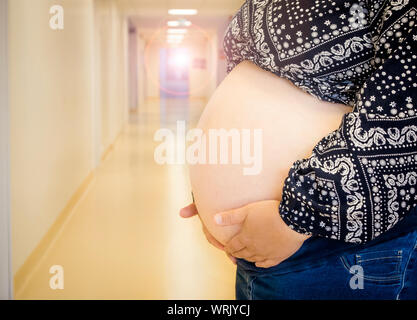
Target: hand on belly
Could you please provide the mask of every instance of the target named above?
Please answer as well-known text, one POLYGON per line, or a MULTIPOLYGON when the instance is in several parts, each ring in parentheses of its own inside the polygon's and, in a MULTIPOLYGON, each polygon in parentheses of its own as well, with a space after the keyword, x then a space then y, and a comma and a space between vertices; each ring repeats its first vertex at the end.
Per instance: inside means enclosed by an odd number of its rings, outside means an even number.
MULTIPOLYGON (((292 164, 299 159, 308 157, 312 149, 325 135, 338 128, 344 114, 351 111, 350 107, 320 101, 296 87, 288 81, 263 70, 249 62, 243 62, 234 69, 219 86, 206 107, 198 124, 208 138, 209 129, 234 129, 241 133, 245 130, 249 130, 251 137, 251 147, 253 151, 255 129, 261 129, 262 135, 261 170, 255 175, 244 175, 244 169, 249 167, 242 160, 240 164, 232 164, 230 157, 228 164, 198 164, 189 166, 191 183, 196 205, 201 219, 211 234, 219 241, 224 244, 239 231, 239 226, 220 227, 215 224, 213 217, 216 213, 240 207, 253 202, 272 199, 280 200, 284 181, 292 164)), ((229 149, 233 145, 229 139, 229 149)))

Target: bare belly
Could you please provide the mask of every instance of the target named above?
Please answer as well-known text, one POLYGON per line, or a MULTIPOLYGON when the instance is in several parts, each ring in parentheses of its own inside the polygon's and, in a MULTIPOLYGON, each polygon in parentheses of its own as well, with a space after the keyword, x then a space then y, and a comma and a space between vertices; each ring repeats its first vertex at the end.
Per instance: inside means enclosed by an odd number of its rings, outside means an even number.
POLYGON ((220 242, 225 243, 239 230, 239 226, 221 227, 215 225, 213 217, 215 213, 243 206, 249 203, 261 200, 274 199, 280 200, 284 181, 292 164, 297 160, 308 157, 312 149, 325 135, 338 128, 344 114, 352 110, 351 108, 341 104, 323 102, 304 92, 288 81, 263 70, 250 62, 242 62, 230 73, 213 94, 200 119, 198 127, 208 135, 208 129, 239 129, 250 129, 252 148, 254 147, 254 129, 262 129, 262 152, 261 171, 254 175, 245 175, 243 169, 251 167, 244 163, 232 164, 230 160, 227 164, 198 164, 189 166, 191 185, 199 215, 211 234, 220 242))

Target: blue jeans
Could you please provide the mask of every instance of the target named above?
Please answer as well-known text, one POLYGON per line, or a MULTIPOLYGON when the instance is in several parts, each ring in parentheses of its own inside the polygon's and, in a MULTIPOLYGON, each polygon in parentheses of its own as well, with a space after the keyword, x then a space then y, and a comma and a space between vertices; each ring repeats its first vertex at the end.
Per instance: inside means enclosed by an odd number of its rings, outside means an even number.
POLYGON ((236 278, 236 299, 243 300, 260 299, 264 300, 277 299, 301 299, 305 300, 316 299, 362 299, 382 299, 386 300, 403 299, 417 299, 417 210, 414 210, 412 217, 406 221, 402 221, 392 230, 365 245, 356 245, 328 239, 313 237, 307 240, 295 254, 277 266, 268 269, 258 268, 252 263, 238 258, 236 278))

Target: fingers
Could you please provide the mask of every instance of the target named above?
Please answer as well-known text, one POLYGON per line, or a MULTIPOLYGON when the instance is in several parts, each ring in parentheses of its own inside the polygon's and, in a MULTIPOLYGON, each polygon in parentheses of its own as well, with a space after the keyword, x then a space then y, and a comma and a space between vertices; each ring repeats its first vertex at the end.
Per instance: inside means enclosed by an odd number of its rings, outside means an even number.
POLYGON ((193 216, 198 214, 198 213, 197 209, 194 203, 191 204, 185 207, 180 210, 180 216, 183 218, 188 218, 193 217, 193 216))
POLYGON ((269 260, 260 261, 262 262, 257 262, 255 263, 256 267, 265 268, 269 268, 277 265, 281 262, 279 260, 271 259, 267 259, 269 260))
POLYGON ((241 250, 234 253, 233 254, 234 257, 244 259, 250 262, 262 262, 266 260, 266 258, 255 254, 249 249, 246 246, 245 248, 241 250))
POLYGON ((265 258, 260 256, 254 255, 254 256, 246 258, 245 260, 249 261, 250 262, 260 262, 265 261, 265 258))
POLYGON ((214 216, 215 221, 217 225, 225 226, 234 225, 243 223, 246 218, 248 212, 245 206, 241 208, 232 210, 219 213, 214 216))
POLYGON ((251 252, 245 247, 245 248, 239 251, 233 253, 233 256, 237 258, 240 258, 245 259, 249 261, 248 259, 254 256, 255 255, 251 252))
POLYGON ((246 248, 244 248, 244 249, 233 254, 234 257, 244 259, 250 262, 261 262, 265 261, 265 257, 253 254, 253 252, 246 248))
POLYGON ((228 242, 225 247, 225 251, 226 251, 234 256, 236 252, 243 250, 246 246, 242 241, 240 236, 238 235, 237 235, 228 242))

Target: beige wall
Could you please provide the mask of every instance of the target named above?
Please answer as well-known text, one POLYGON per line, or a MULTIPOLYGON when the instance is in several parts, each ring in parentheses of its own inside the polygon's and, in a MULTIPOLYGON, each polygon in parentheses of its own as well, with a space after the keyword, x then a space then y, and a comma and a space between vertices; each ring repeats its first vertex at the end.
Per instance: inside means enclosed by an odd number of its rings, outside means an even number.
POLYGON ((96 59, 100 61, 98 72, 100 75, 97 79, 98 88, 101 99, 101 118, 102 122, 101 143, 102 152, 104 152, 115 139, 120 131, 122 124, 126 121, 127 113, 127 108, 120 108, 127 104, 127 96, 126 92, 127 88, 126 67, 127 49, 123 50, 127 45, 127 24, 125 20, 121 18, 116 5, 117 0, 95 0, 95 19, 97 43, 96 59))
POLYGON ((144 47, 144 66, 145 72, 146 92, 145 94, 146 98, 159 98, 160 94, 159 80, 160 66, 160 51, 161 45, 156 41, 150 41, 148 39, 144 47))
POLYGON ((190 98, 198 98, 209 99, 213 93, 217 86, 217 38, 215 33, 211 32, 207 32, 207 35, 199 41, 194 41, 189 45, 191 53, 192 59, 204 59, 206 62, 206 68, 195 68, 191 62, 190 71, 190 98))
POLYGON ((14 273, 18 270, 56 219, 71 197, 95 166, 100 153, 111 144, 122 128, 126 114, 125 62, 123 30, 124 24, 112 0, 100 0, 96 3, 92 0, 14 0, 9 2, 10 101, 11 109, 11 188, 13 267, 14 273), (62 5, 65 11, 65 29, 55 31, 49 28, 49 8, 56 4, 62 5), (102 121, 97 121, 97 115, 101 115, 102 121))
POLYGON ((191 98, 205 98, 207 95, 207 86, 209 83, 208 65, 204 68, 198 68, 193 65, 193 59, 204 59, 208 63, 208 58, 206 49, 207 45, 207 39, 200 39, 202 40, 190 42, 187 46, 189 49, 191 60, 189 70, 189 90, 191 98))
POLYGON ((137 41, 138 49, 137 48, 138 55, 138 109, 141 110, 145 107, 146 91, 147 84, 146 83, 146 72, 144 62, 145 41, 139 34, 138 37, 137 41))
POLYGON ((7 23, 8 18, 7 15, 7 0, 0 0, 0 178, 0 269, 0 300, 12 299, 13 294, 12 283, 11 256, 11 241, 10 237, 11 233, 10 222, 10 173, 9 169, 10 163, 10 146, 9 113, 8 88, 8 49, 7 32, 8 28, 7 23))

